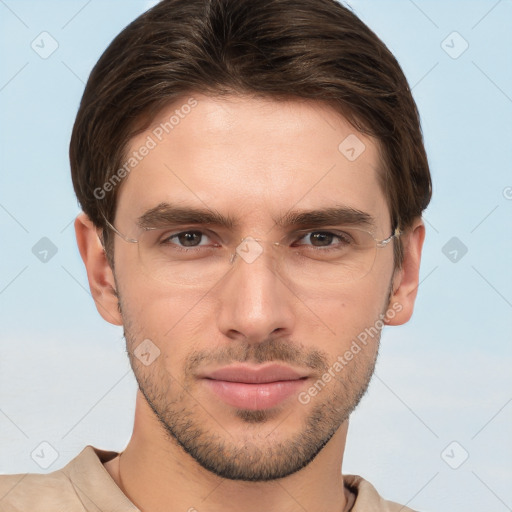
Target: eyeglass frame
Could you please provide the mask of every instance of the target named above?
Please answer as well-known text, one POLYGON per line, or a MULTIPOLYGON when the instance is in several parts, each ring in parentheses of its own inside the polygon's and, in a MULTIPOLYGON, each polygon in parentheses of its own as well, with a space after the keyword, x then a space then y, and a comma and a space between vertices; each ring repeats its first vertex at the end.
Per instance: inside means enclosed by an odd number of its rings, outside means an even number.
MULTIPOLYGON (((355 228, 370 235, 376 244, 376 248, 384 248, 394 239, 399 239, 403 232, 399 227, 396 227, 391 235, 384 239, 378 240, 372 232, 359 228, 355 228)), ((141 241, 128 237, 122 233, 110 223, 104 215, 102 215, 106 226, 112 230, 116 234, 127 243, 137 244, 141 241)), ((249 238, 257 242, 264 242, 263 239, 256 238, 249 236, 241 238, 239 245, 249 238)), ((230 259, 230 263, 232 265, 237 255, 236 248, 230 259)), ((141 228, 145 231, 157 230, 158 228, 147 227, 141 228)), ((271 245, 282 246, 281 242, 273 241, 271 245)), ((327 230, 318 229, 314 230, 309 230, 313 232, 318 231, 329 231, 327 230)))

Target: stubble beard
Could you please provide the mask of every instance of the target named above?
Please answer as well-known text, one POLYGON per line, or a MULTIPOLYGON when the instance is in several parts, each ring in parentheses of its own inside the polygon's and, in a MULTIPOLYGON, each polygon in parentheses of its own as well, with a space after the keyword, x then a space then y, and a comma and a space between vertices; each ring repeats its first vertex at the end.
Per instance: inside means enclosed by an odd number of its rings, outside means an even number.
MULTIPOLYGON (((133 355, 133 350, 128 350, 131 365, 141 392, 171 441, 177 444, 203 468, 225 479, 260 482, 284 478, 306 467, 319 453, 354 410, 366 392, 373 374, 378 351, 379 335, 365 349, 358 353, 342 371, 311 399, 307 415, 295 432, 284 439, 278 440, 272 434, 261 435, 262 427, 273 421, 277 424, 273 429, 278 432, 279 426, 295 408, 307 407, 296 400, 291 406, 290 413, 285 409, 253 410, 235 409, 234 413, 243 425, 245 433, 243 438, 233 436, 223 425, 223 417, 215 418, 208 413, 203 405, 194 398, 194 383, 189 380, 187 371, 198 362, 213 359, 205 354, 192 354, 187 360, 183 381, 179 382, 162 366, 145 367, 133 355)), ((215 360, 259 363, 277 361, 294 364, 300 367, 313 366, 319 379, 330 366, 326 354, 318 351, 304 351, 285 341, 269 339, 261 343, 242 346, 232 346, 215 356, 215 360)), ((127 347, 134 347, 138 344, 130 331, 125 328, 127 347)))

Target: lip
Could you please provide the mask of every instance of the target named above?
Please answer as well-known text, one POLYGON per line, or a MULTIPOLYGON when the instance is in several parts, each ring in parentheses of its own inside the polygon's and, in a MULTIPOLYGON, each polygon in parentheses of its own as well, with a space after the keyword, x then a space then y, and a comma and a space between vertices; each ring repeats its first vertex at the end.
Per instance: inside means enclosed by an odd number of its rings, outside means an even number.
POLYGON ((265 366, 235 365, 213 370, 199 376, 204 384, 219 398, 227 404, 240 409, 256 410, 272 408, 278 405, 291 395, 296 394, 303 385, 308 376, 306 372, 294 369, 290 367, 278 364, 270 364, 265 366))
POLYGON ((281 381, 287 381, 298 380, 309 375, 303 371, 296 370, 291 367, 280 364, 271 364, 255 366, 244 364, 230 366, 213 370, 200 375, 204 378, 219 380, 230 382, 235 382, 251 384, 257 384, 281 381))

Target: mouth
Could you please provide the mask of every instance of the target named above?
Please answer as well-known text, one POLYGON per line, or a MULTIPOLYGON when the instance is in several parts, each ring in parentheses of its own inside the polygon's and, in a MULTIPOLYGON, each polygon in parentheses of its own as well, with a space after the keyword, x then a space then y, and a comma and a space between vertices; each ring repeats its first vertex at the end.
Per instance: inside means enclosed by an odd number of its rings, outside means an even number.
POLYGON ((275 407, 290 397, 298 393, 310 375, 303 370, 297 370, 287 366, 275 364, 255 366, 243 364, 212 370, 199 376, 202 381, 213 394, 227 404, 237 408, 251 410, 260 410, 275 407))

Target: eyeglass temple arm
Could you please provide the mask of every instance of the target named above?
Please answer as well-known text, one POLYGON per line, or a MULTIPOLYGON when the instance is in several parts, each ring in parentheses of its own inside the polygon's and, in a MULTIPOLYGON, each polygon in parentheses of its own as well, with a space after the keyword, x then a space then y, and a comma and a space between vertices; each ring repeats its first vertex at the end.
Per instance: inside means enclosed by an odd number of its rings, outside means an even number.
POLYGON ((396 227, 393 233, 387 238, 383 240, 379 241, 376 242, 379 247, 383 247, 387 245, 393 238, 397 238, 398 239, 403 232, 399 229, 401 228, 396 227))
POLYGON ((104 220, 108 228, 110 228, 113 232, 119 236, 124 240, 129 243, 138 243, 138 240, 131 238, 128 237, 123 234, 119 231, 104 217, 104 220))

